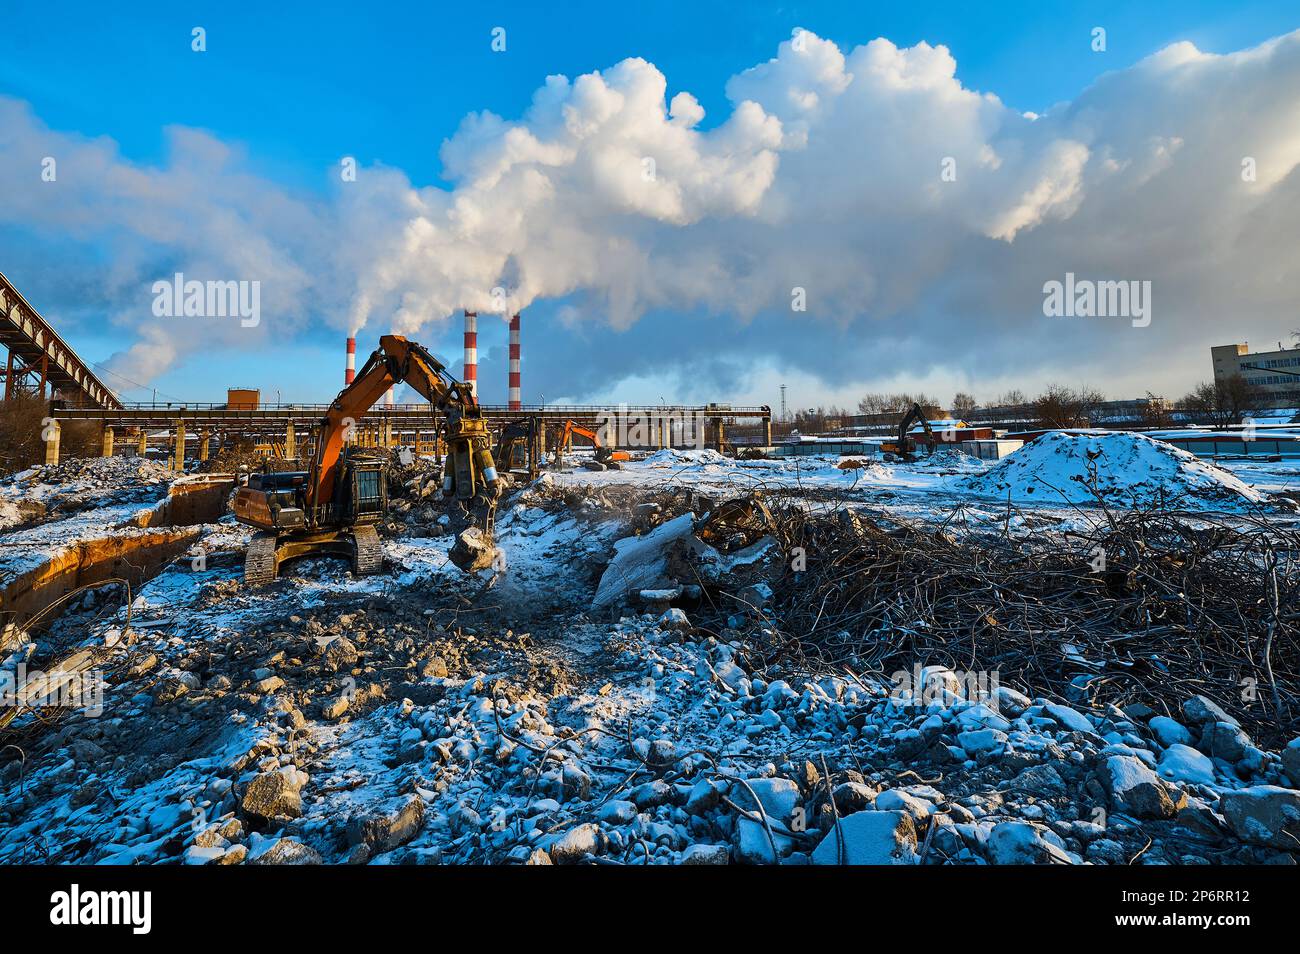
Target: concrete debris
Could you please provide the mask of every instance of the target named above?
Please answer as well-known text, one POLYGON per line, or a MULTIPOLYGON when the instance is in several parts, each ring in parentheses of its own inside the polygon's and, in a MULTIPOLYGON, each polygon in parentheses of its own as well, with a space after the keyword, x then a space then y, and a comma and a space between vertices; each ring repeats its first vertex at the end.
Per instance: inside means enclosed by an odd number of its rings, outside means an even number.
POLYGON ((474 573, 491 568, 500 558, 500 553, 497 547, 493 546, 490 536, 478 527, 469 527, 459 534, 449 553, 451 561, 464 572, 474 573))
POLYGON ((819 865, 891 865, 916 863, 917 832, 912 817, 906 813, 895 811, 858 812, 845 818, 820 840, 812 855, 812 863, 819 865))
POLYGON ((1116 810, 1137 818, 1172 818, 1177 812, 1177 807, 1168 787, 1149 767, 1136 757, 1124 755, 1116 755, 1107 759, 1105 765, 1112 805, 1116 810))
POLYGON ((349 821, 347 832, 349 842, 353 845, 365 844, 375 853, 390 851, 410 841, 418 832, 424 820, 424 802, 417 796, 412 796, 404 800, 393 800, 349 821))
POLYGON ((1276 786, 1260 785, 1225 793, 1221 801, 1222 814, 1235 833, 1244 840, 1273 847, 1294 853, 1300 848, 1300 792, 1276 786))
POLYGON ((301 789, 306 780, 304 773, 291 769, 268 771, 257 776, 248 784, 241 802, 241 809, 248 815, 258 819, 295 818, 302 814, 301 789))

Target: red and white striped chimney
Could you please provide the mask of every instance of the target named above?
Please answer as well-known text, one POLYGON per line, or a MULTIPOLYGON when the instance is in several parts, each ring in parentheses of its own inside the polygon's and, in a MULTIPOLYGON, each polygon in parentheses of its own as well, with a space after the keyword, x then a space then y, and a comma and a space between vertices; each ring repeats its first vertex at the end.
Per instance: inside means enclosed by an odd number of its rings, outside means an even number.
POLYGON ((352 384, 355 374, 355 366, 356 338, 351 336, 347 338, 346 345, 345 386, 352 384))
POLYGON ((471 394, 477 397, 477 313, 466 310, 464 314, 464 347, 463 370, 464 380, 471 394))
POLYGON ((509 410, 518 410, 522 408, 521 397, 520 352, 520 315, 516 313, 510 321, 509 342, 509 410))

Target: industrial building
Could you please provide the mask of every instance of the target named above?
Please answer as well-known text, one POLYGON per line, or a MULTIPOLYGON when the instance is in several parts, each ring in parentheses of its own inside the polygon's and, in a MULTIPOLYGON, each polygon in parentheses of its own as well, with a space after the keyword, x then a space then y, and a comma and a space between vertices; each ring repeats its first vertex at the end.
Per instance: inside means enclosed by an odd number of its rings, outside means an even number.
POLYGON ((1286 349, 1280 341, 1276 350, 1260 352, 1250 352, 1248 343, 1243 343, 1211 347, 1211 353, 1215 384, 1223 382, 1239 374, 1249 385, 1276 392, 1291 392, 1300 388, 1300 348, 1286 349))

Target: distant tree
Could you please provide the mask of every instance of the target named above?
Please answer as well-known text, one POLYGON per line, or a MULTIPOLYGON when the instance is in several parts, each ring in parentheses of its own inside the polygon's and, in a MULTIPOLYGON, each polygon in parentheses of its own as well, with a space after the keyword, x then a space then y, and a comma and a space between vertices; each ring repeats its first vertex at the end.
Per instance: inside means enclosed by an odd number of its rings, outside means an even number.
POLYGON ((1260 389, 1248 383, 1240 374, 1223 379, 1199 384, 1177 403, 1177 407, 1203 422, 1222 426, 1238 423, 1260 404, 1263 394, 1260 389))
POLYGON ((1032 402, 1035 419, 1039 426, 1046 428, 1084 427, 1092 424, 1105 398, 1101 393, 1089 388, 1072 389, 1061 385, 1050 384, 1044 392, 1032 402))
POLYGON ((952 401, 951 410, 954 417, 961 418, 968 416, 971 411, 978 407, 978 403, 972 394, 958 391, 954 396, 952 401))
POLYGON ((1029 403, 1028 399, 1024 393, 1016 388, 1005 392, 1001 395, 993 402, 993 406, 1006 407, 1015 407, 1027 405, 1029 403))
POLYGON ((883 413, 886 409, 885 405, 886 395, 875 393, 868 393, 862 397, 858 403, 858 410, 861 415, 871 415, 883 413))
POLYGON ((1147 391, 1142 413, 1142 419, 1144 427, 1157 428, 1163 428, 1171 426, 1173 422, 1170 403, 1162 396, 1154 395, 1151 391, 1147 391))
POLYGON ((873 393, 865 394, 858 404, 859 413, 865 415, 901 415, 915 403, 920 405, 928 418, 942 417, 945 413, 941 404, 934 398, 922 392, 915 393, 902 392, 893 394, 873 393))

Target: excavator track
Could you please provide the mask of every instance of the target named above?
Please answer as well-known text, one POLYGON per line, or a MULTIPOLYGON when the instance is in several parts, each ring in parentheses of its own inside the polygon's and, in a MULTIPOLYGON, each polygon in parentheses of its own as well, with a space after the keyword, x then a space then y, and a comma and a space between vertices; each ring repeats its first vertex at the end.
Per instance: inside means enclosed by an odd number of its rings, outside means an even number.
POLYGON ((382 572, 383 562, 383 548, 379 537, 374 527, 368 526, 358 526, 351 529, 354 542, 353 571, 356 576, 374 575, 382 572))
POLYGON ((277 570, 276 555, 277 537, 273 534, 258 534, 251 540, 246 553, 244 576, 244 584, 255 586, 271 582, 275 579, 277 570))

